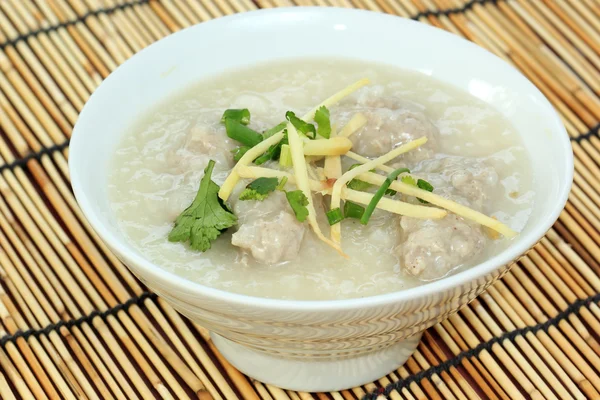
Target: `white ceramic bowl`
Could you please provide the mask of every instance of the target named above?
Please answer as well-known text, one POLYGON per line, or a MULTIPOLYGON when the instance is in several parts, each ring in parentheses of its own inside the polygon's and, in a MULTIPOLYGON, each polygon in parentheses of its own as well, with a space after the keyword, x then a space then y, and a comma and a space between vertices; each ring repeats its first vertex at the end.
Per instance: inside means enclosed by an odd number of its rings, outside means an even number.
POLYGON ((452 34, 406 19, 365 11, 325 8, 293 8, 264 10, 231 16, 204 23, 171 35, 136 54, 106 79, 86 104, 75 127, 70 148, 70 169, 72 185, 81 208, 98 234, 142 282, 186 316, 209 329, 216 345, 226 358, 243 372, 259 380, 289 389, 312 391, 337 390, 359 385, 379 378, 402 364, 414 349, 422 331, 452 314, 479 294, 504 273, 510 264, 535 244, 551 226, 565 204, 572 180, 573 164, 571 145, 559 118, 545 97, 515 69, 481 48, 452 34), (332 301, 287 301, 250 297, 206 287, 174 275, 146 259, 127 242, 111 213, 107 192, 107 168, 115 147, 131 122, 168 97, 197 81, 226 70, 275 59, 304 57, 347 57, 387 64, 417 71, 453 85, 488 103, 510 119, 520 134, 531 156, 534 172, 535 208, 526 227, 512 246, 500 254, 466 271, 417 288, 366 298, 332 301))

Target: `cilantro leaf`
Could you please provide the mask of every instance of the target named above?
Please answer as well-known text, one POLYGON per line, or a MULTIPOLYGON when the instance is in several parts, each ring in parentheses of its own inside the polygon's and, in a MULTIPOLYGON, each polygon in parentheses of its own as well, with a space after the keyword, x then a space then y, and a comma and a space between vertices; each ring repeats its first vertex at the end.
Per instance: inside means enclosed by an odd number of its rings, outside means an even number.
POLYGON ((309 214, 307 206, 309 203, 307 198, 301 190, 296 190, 292 191, 286 191, 286 197, 296 217, 299 222, 304 222, 309 214))
POLYGON ((249 183, 246 187, 242 192, 238 198, 243 201, 250 200, 255 200, 262 201, 267 198, 269 194, 277 188, 279 183, 278 179, 274 177, 270 178, 265 177, 261 177, 249 183))
POLYGON ((230 119, 247 126, 250 122, 250 113, 248 109, 226 109, 221 119, 221 123, 225 123, 226 119, 230 119))
POLYGON ((185 242, 189 241, 192 249, 204 252, 211 248, 211 242, 215 240, 224 230, 236 224, 237 218, 230 210, 226 204, 218 197, 219 186, 210 179, 215 165, 215 160, 210 160, 204 172, 204 176, 201 181, 197 194, 191 205, 187 208, 176 218, 173 229, 168 236, 168 240, 172 242, 185 242))
POLYGON ((317 130, 317 134, 325 138, 329 139, 331 134, 330 111, 324 106, 322 106, 316 111, 314 119, 318 126, 317 130))
POLYGON ((315 139, 316 137, 316 130, 315 126, 311 124, 304 121, 296 116, 294 112, 288 111, 285 116, 288 121, 302 134, 310 138, 315 139), (312 137, 308 134, 312 134, 312 137))
POLYGON ((265 153, 256 159, 254 162, 256 165, 260 165, 270 160, 276 160, 280 158, 281 148, 283 144, 288 144, 287 131, 284 131, 284 135, 281 141, 275 144, 270 146, 265 153))

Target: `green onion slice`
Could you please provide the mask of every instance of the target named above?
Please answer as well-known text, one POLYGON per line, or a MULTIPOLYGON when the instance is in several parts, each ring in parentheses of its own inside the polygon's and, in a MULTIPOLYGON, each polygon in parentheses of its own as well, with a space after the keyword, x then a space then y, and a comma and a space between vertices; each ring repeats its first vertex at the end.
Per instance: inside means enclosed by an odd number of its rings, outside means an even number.
POLYGON ((344 219, 344 217, 340 208, 339 207, 328 211, 326 213, 329 225, 334 225, 340 222, 344 219))
POLYGON ((386 178, 384 182, 374 195, 367 207, 365 211, 360 220, 361 224, 365 225, 367 224, 377 205, 388 189, 391 184, 400 174, 410 172, 408 168, 399 168, 389 174, 386 178))

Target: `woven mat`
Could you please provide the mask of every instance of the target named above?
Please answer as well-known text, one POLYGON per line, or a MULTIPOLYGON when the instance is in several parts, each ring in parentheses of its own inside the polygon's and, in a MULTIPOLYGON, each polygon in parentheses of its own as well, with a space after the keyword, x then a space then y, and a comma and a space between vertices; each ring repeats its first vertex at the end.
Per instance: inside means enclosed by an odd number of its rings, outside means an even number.
POLYGON ((410 17, 466 37, 515 65, 544 92, 560 113, 572 139, 575 156, 575 183, 567 206, 552 230, 507 276, 451 319, 426 331, 418 349, 404 367, 372 384, 342 392, 313 394, 285 391, 247 379, 218 355, 205 330, 182 318, 162 300, 146 291, 96 237, 78 209, 70 189, 67 165, 69 138, 79 110, 103 78, 134 53, 167 34, 214 17, 259 8, 294 5, 291 0, 136 0, 1 0, 0 7, 0 288, 0 397, 4 399, 150 398, 257 399, 279 400, 372 399, 382 395, 395 399, 560 398, 600 398, 600 263, 600 141, 598 137, 600 107, 600 0, 313 0, 297 0, 298 5, 316 4, 364 8, 410 17))

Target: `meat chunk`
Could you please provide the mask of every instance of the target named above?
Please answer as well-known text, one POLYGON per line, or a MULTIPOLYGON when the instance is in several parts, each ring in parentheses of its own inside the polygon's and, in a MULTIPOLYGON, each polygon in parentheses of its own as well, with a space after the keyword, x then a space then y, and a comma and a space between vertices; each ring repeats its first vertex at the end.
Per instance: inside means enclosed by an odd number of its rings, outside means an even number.
POLYGON ((298 254, 306 229, 305 224, 298 222, 289 206, 284 193, 277 191, 272 193, 263 201, 243 201, 237 200, 233 206, 234 212, 239 218, 239 226, 237 232, 232 235, 232 244, 246 250, 259 262, 269 264, 275 264, 294 259, 298 254))
POLYGON ((431 157, 437 147, 439 132, 437 128, 422 111, 408 103, 399 100, 393 97, 386 97, 379 94, 377 86, 373 90, 362 89, 355 103, 334 110, 333 122, 337 123, 339 128, 343 127, 350 119, 354 115, 359 112, 365 115, 367 119, 367 124, 349 138, 353 143, 353 150, 361 155, 372 158, 380 156, 403 144, 413 141, 424 136, 428 138, 427 144, 396 159, 395 161, 411 164, 431 157))
POLYGON ((194 170, 203 170, 211 159, 217 163, 217 170, 229 169, 234 165, 232 151, 237 145, 227 136, 223 126, 214 123, 208 124, 199 123, 190 129, 181 146, 171 151, 169 155, 170 159, 170 164, 175 168, 183 172, 194 170))
POLYGON ((494 190, 498 183, 499 179, 497 171, 491 166, 478 159, 454 156, 447 156, 423 161, 413 168, 412 172, 417 176, 427 180, 433 185, 437 192, 448 187, 447 195, 454 197, 459 196, 467 200, 467 206, 482 211, 486 203, 494 193, 494 190))
POLYGON ((442 220, 421 220, 405 217, 401 218, 400 225, 403 231, 404 239, 398 250, 401 264, 406 272, 425 281, 438 279, 446 275, 454 268, 479 255, 485 246, 485 237, 480 226, 454 214, 450 214, 442 220))
MULTIPOLYGON (((402 235, 397 251, 401 265, 407 273, 427 281, 441 278, 446 275, 453 269, 478 257, 483 250, 487 239, 481 225, 450 213, 442 220, 423 220, 407 217, 401 217, 400 224, 402 235)), ((413 169, 414 175, 427 180, 433 185, 436 194, 477 210, 485 211, 487 201, 493 196, 498 182, 498 174, 494 168, 477 159, 458 157, 445 157, 423 161, 413 169)))
POLYGON ((250 251, 253 257, 258 261, 269 264, 275 264, 294 259, 298 254, 305 231, 304 225, 299 223, 295 217, 284 211, 280 211, 278 215, 268 218, 255 220, 241 225, 236 233, 232 234, 232 244, 239 247, 250 251))

